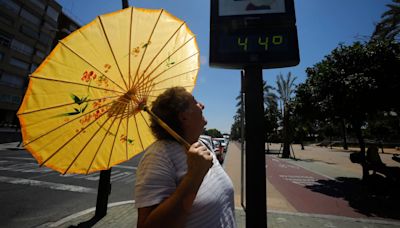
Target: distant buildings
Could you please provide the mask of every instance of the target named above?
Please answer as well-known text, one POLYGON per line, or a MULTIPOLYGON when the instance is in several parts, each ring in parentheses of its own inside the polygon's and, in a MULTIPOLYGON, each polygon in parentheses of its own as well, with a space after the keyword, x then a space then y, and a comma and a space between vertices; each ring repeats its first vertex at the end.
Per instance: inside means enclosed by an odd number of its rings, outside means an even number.
POLYGON ((54 0, 0 0, 0 127, 9 126, 18 124, 18 120, 16 114, 28 83, 28 75, 36 69, 57 43, 58 40, 62 38, 81 26, 62 12, 62 7, 54 0))

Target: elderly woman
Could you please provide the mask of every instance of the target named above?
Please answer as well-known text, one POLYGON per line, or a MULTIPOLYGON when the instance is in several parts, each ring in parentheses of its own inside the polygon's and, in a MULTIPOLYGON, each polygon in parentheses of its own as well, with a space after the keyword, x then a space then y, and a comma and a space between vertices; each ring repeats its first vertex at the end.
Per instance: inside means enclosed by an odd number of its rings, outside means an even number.
POLYGON ((162 227, 197 227, 201 228, 236 227, 234 212, 233 187, 230 179, 220 165, 214 153, 210 151, 206 145, 197 141, 207 122, 203 116, 202 112, 204 105, 196 101, 194 97, 182 87, 173 87, 161 94, 152 104, 152 111, 190 144, 189 150, 180 144, 152 119, 151 128, 157 140, 146 150, 138 168, 135 190, 136 206, 138 210, 138 228, 147 227, 151 228, 162 227))

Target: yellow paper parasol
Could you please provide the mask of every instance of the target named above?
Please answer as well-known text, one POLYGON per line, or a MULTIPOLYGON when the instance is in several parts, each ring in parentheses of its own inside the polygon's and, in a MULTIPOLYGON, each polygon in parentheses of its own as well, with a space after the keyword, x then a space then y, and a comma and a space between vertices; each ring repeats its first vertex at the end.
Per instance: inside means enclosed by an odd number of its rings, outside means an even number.
POLYGON ((163 10, 153 10, 130 7, 126 9, 97 17, 94 21, 74 32, 60 42, 32 75, 22 104, 18 112, 25 148, 32 153, 40 165, 44 165, 62 173, 80 173, 85 174, 100 170, 105 170, 132 157, 142 151, 155 140, 149 128, 150 115, 144 111, 158 95, 168 88, 174 86, 184 86, 189 92, 193 90, 199 68, 199 50, 194 36, 184 22, 163 10))

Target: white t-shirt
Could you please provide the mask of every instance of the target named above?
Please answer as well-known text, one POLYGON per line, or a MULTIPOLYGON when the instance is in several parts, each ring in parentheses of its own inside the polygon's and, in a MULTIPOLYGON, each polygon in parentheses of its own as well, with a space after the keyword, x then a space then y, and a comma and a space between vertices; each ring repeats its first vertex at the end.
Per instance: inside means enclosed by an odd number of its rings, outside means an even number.
MULTIPOLYGON (((135 193, 136 207, 139 208, 146 207, 158 204, 171 195, 176 189, 182 178, 187 173, 187 160, 186 153, 183 147, 175 141, 159 140, 152 144, 145 152, 140 162, 136 175, 135 193)), ((213 165, 204 178, 195 199, 185 227, 207 228, 232 227, 236 227, 234 209, 234 195, 232 182, 219 163, 213 152, 213 165)))

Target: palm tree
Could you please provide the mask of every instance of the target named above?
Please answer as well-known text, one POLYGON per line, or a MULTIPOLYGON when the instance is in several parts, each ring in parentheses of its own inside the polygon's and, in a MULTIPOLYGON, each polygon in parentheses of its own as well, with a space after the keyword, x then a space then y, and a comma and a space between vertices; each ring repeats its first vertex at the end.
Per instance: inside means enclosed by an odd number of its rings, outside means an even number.
POLYGON ((400 31, 400 0, 392 0, 392 4, 387 4, 386 6, 390 8, 385 12, 382 14, 381 18, 382 20, 377 24, 374 32, 372 36, 373 39, 380 39, 378 38, 389 40, 395 40, 399 41, 400 37, 399 35, 400 31))
POLYGON ((263 81, 264 100, 264 107, 265 109, 274 105, 275 104, 277 99, 278 99, 277 95, 273 92, 271 91, 275 90, 275 88, 269 85, 268 86, 266 81, 263 81))
POLYGON ((294 90, 295 85, 294 82, 297 78, 292 76, 291 72, 289 72, 286 77, 285 79, 281 73, 277 77, 277 84, 279 97, 281 104, 281 110, 283 122, 283 143, 284 143, 282 155, 283 158, 289 158, 290 154, 290 145, 291 141, 289 135, 289 107, 294 90))
MULTIPOLYGON (((277 106, 278 96, 273 92, 275 88, 269 85, 268 86, 266 81, 263 81, 264 101, 264 107, 265 129, 265 133, 266 138, 265 141, 270 143, 271 137, 275 132, 278 126, 277 127, 278 117, 278 104, 277 106)), ((269 146, 267 143, 267 152, 269 152, 269 146)))
POLYGON ((244 137, 243 120, 244 122, 244 103, 243 94, 241 93, 235 98, 237 102, 236 104, 237 110, 235 116, 232 118, 234 118, 234 122, 231 127, 231 135, 232 139, 238 139, 244 137), (243 130, 243 134, 242 132, 243 130))

